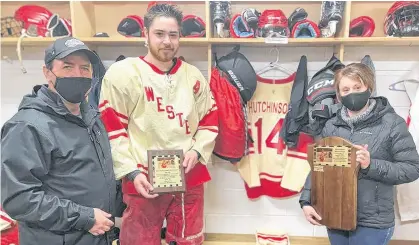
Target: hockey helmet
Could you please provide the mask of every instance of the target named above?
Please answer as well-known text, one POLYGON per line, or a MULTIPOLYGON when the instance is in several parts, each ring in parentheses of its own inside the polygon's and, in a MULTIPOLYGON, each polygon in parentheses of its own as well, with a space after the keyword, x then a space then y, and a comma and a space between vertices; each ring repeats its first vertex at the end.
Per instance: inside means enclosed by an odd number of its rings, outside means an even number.
POLYGON ((144 28, 144 24, 143 20, 140 16, 136 15, 130 15, 121 20, 117 28, 118 33, 126 37, 141 37, 143 33, 144 28))
POLYGON ((230 24, 230 32, 232 37, 235 38, 249 38, 254 37, 255 34, 253 30, 251 30, 246 21, 245 22, 241 14, 237 14, 233 16, 233 17, 230 24))
POLYGON ((14 18, 18 21, 23 22, 23 30, 28 36, 35 37, 49 37, 49 31, 47 27, 48 23, 50 19, 53 15, 49 10, 44 7, 36 5, 24 5, 19 7, 15 12, 14 18))
POLYGON ((182 21, 181 36, 184 37, 205 37, 206 31, 205 27, 206 25, 204 21, 200 17, 193 15, 188 15, 184 16, 182 21))
POLYGON ((419 36, 419 1, 396 1, 388 11, 384 23, 384 31, 387 36, 419 36))
POLYGON ((288 20, 282 10, 277 9, 279 10, 267 10, 263 11, 259 19, 259 36, 262 37, 289 37, 290 31, 288 25, 288 20))
POLYGON ((375 29, 375 23, 373 19, 371 17, 367 16, 361 16, 354 19, 350 22, 350 32, 349 36, 352 37, 371 37, 375 29))

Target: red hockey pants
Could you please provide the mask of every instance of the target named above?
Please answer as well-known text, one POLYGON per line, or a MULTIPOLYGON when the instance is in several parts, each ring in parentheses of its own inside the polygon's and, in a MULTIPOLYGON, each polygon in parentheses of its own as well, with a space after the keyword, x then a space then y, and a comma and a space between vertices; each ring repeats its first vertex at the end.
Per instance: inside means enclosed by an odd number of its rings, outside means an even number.
POLYGON ((202 184, 187 190, 185 194, 163 194, 153 199, 147 199, 140 196, 124 194, 124 202, 128 205, 123 214, 120 236, 121 245, 161 245, 160 233, 165 217, 167 222, 166 242, 176 241, 178 245, 200 245, 204 242, 203 226, 204 188, 202 184))

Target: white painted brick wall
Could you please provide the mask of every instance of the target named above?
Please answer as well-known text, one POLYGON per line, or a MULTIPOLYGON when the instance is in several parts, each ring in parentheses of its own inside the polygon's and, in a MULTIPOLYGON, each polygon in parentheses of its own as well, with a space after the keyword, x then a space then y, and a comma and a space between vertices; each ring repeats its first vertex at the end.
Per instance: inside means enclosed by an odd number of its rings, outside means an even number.
MULTIPOLYGON (((221 233, 254 234, 256 229, 264 227, 274 227, 286 229, 291 236, 327 236, 324 227, 314 227, 305 220, 298 203, 298 196, 284 199, 277 199, 262 197, 257 200, 249 200, 246 195, 243 182, 238 173, 230 164, 214 156, 209 168, 212 176, 212 181, 206 184, 205 219, 206 233, 221 233)), ((414 64, 419 65, 419 47, 351 47, 346 49, 345 62, 358 61, 366 54, 370 54, 375 63, 377 74, 377 82, 378 94, 387 97, 400 115, 405 118, 408 112, 409 100, 404 92, 389 91, 388 86, 411 69, 414 64)), ((3 60, 1 64, 1 125, 14 114, 24 94, 30 93, 33 85, 45 82, 41 68, 43 64, 43 48, 27 48, 23 51, 24 63, 28 73, 21 74, 14 48, 3 48, 1 56, 9 56, 13 61, 13 65, 3 60)), ((306 55, 309 61, 308 68, 310 77, 323 66, 331 56, 333 49, 325 47, 301 47, 297 48, 280 48, 280 59, 288 70, 296 70, 300 55, 306 55)), ((129 56, 138 56, 147 53, 142 46, 132 47, 99 47, 98 52, 107 65, 111 64, 115 58, 122 54, 129 56)), ((207 76, 207 47, 190 47, 181 49, 179 55, 183 55, 186 60, 200 68, 204 75, 207 76)), ((275 54, 269 54, 271 48, 254 48, 244 47, 240 50, 251 60, 255 70, 259 70, 269 62, 276 59, 275 54)), ((401 225, 398 218, 395 234, 393 239, 418 240, 419 221, 401 225)), ((232 48, 221 47, 215 49, 220 56, 232 48)), ((263 77, 276 77, 285 75, 271 73, 264 73, 263 77)))

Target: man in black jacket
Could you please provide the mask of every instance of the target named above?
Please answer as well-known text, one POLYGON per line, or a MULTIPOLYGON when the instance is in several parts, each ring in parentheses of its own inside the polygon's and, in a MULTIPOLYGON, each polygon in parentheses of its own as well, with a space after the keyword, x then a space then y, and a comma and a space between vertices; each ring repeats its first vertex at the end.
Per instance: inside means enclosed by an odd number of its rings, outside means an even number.
POLYGON ((110 244, 108 232, 114 224, 111 217, 114 211, 116 187, 110 147, 107 134, 100 118, 100 114, 86 103, 86 96, 91 88, 92 64, 98 62, 98 57, 79 40, 71 37, 57 39, 45 52, 45 64, 43 71, 48 84, 35 86, 32 94, 24 97, 16 114, 4 124, 1 134, 2 139, 1 198, 3 208, 10 216, 18 221, 19 227, 20 244, 56 244, 101 245, 110 244))

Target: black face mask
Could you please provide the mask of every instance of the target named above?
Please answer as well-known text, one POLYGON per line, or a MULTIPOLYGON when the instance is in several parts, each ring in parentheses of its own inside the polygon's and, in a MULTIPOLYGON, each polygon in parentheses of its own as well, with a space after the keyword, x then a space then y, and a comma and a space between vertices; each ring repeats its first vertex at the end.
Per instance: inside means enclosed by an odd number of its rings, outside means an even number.
POLYGON ((91 78, 81 77, 57 77, 56 79, 56 83, 55 88, 61 97, 67 101, 71 103, 81 103, 84 99, 85 101, 85 96, 87 92, 91 87, 92 80, 91 78))
POLYGON ((355 111, 353 112, 359 111, 366 105, 370 97, 371 93, 368 89, 366 91, 362 92, 355 93, 351 93, 345 96, 342 96, 341 99, 343 105, 351 111, 355 111))

